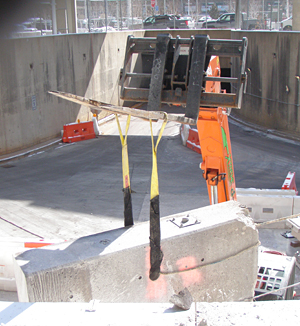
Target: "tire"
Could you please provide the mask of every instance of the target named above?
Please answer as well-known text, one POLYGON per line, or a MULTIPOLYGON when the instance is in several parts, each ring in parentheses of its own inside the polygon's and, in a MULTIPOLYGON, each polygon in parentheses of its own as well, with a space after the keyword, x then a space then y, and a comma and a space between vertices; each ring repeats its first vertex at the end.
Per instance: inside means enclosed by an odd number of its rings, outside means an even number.
POLYGON ((284 27, 283 30, 286 31, 292 31, 292 26, 290 25, 288 25, 284 27))

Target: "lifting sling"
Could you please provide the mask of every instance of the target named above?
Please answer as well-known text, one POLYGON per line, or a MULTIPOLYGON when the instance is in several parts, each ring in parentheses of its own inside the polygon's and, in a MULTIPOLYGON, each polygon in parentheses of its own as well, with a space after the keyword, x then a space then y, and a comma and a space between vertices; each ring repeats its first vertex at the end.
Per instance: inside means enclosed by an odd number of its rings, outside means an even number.
POLYGON ((129 163, 128 154, 127 141, 127 137, 130 123, 131 115, 128 115, 127 120, 125 132, 125 137, 123 137, 123 136, 117 113, 115 116, 117 122, 122 148, 122 168, 123 182, 124 204, 124 226, 131 226, 134 224, 133 219, 132 209, 131 190, 130 182, 129 163))
POLYGON ((152 171, 151 180, 150 203, 150 262, 150 269, 149 278, 153 281, 159 278, 160 272, 160 266, 163 258, 163 254, 161 250, 160 243, 161 239, 160 226, 160 218, 159 195, 158 170, 157 167, 157 151, 158 145, 161 139, 163 132, 168 120, 167 114, 165 112, 164 116, 165 116, 155 145, 154 142, 152 125, 152 121, 150 118, 150 126, 152 146, 152 171))

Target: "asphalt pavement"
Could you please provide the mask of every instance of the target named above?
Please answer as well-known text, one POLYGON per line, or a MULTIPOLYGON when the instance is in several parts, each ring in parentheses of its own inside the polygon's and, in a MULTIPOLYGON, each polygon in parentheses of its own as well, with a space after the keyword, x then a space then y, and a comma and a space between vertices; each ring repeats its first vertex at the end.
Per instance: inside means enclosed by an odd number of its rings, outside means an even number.
MULTIPOLYGON (((116 121, 112 119, 100 127, 102 134, 94 139, 68 144, 58 143, 17 160, 7 161, 0 165, 1 188, 0 193, 0 236, 48 238, 65 240, 100 232, 123 226, 123 205, 121 147, 116 121)), ((237 188, 257 188, 280 189, 288 171, 296 172, 296 183, 300 184, 300 143, 279 138, 271 134, 253 129, 232 121, 230 127, 236 182, 237 188)), ((180 137, 178 123, 168 122, 162 139, 158 147, 158 165, 161 217, 204 206, 209 204, 206 185, 199 168, 202 156, 183 146, 180 137)), ((149 219, 150 184, 152 160, 151 142, 149 122, 136 118, 132 118, 128 136, 128 148, 134 219, 135 223, 149 219)), ((154 135, 158 134, 162 122, 158 122, 153 125, 154 135)), ((125 130, 126 117, 120 117, 123 130, 125 130)))
MULTIPOLYGON (((2 186, 0 190, 0 225, 0 236, 39 237, 54 239, 68 239, 100 232, 123 226, 123 207, 121 147, 116 121, 112 120, 101 127, 102 135, 94 139, 68 144, 61 143, 18 160, 10 161, 1 165, 0 172, 2 186)), ((169 122, 166 126, 163 137, 158 147, 158 162, 161 209, 161 216, 167 215, 209 204, 205 183, 202 179, 199 167, 200 155, 182 146, 179 134, 179 124, 169 122)), ((150 184, 152 160, 152 155, 149 122, 133 118, 129 129, 128 144, 130 175, 131 181, 134 219, 135 223, 149 219, 150 184)), ((154 136, 158 134, 161 122, 153 123, 154 136)), ((123 130, 125 130, 126 117, 120 117, 123 130)))

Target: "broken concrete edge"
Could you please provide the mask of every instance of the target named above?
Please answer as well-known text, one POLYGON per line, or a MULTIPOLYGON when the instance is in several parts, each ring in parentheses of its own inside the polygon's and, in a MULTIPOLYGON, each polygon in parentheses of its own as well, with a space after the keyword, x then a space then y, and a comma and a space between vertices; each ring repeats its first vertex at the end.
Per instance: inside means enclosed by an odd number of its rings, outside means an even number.
POLYGON ((45 301, 86 302, 96 298, 106 302, 166 302, 173 295, 187 287, 196 301, 238 301, 253 296, 257 275, 258 233, 247 211, 239 203, 232 201, 161 218, 162 240, 161 244, 165 257, 162 263, 160 278, 156 282, 149 281, 149 222, 144 222, 131 227, 117 229, 81 238, 61 244, 28 251, 16 257, 15 272, 20 301, 40 302, 45 301), (191 223, 182 227, 181 223, 191 223))

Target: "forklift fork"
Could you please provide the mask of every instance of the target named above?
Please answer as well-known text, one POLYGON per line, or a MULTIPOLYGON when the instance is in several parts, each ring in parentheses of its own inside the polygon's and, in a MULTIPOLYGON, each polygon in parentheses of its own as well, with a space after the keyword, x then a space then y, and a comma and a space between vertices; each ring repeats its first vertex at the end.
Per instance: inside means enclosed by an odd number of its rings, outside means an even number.
POLYGON ((185 106, 185 117, 192 119, 196 125, 200 107, 210 107, 241 108, 243 88, 246 83, 245 65, 247 45, 247 39, 237 40, 212 40, 206 35, 195 35, 188 39, 177 37, 173 38, 168 34, 160 34, 155 38, 136 38, 132 36, 128 37, 125 57, 120 79, 121 91, 121 99, 128 101, 141 102, 148 102, 147 111, 159 111, 162 103, 180 105, 185 106), (212 55, 222 58, 239 58, 239 70, 236 77, 208 77, 205 73, 212 55), (208 93, 203 90, 205 81, 211 81, 236 84, 236 93, 208 93))

